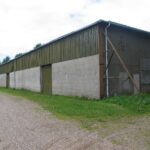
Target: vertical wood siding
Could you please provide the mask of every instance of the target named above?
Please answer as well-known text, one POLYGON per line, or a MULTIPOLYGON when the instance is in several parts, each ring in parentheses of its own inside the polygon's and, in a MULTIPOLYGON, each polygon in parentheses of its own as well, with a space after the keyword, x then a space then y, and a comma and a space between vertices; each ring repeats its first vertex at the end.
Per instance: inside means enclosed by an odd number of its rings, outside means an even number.
POLYGON ((84 57, 97 54, 98 52, 98 25, 95 25, 91 27, 81 31, 75 33, 71 35, 65 37, 49 44, 42 47, 34 51, 32 51, 21 57, 11 61, 11 62, 8 63, 1 66, 0 67, 0 73, 4 73, 9 72, 20 70, 37 66, 40 66, 54 63, 77 58, 84 57))

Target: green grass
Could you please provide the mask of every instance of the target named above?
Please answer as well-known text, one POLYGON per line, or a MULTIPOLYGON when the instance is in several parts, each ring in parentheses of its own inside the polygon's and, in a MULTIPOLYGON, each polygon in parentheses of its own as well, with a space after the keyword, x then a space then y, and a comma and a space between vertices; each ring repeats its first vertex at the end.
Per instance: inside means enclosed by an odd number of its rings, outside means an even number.
POLYGON ((134 96, 118 96, 109 98, 102 100, 97 101, 95 100, 89 100, 85 98, 72 97, 64 96, 51 96, 33 92, 24 90, 17 90, 2 88, 0 88, 0 92, 4 92, 12 95, 24 97, 25 98, 33 101, 39 104, 45 109, 51 112, 58 117, 62 118, 73 119, 74 119, 82 123, 82 125, 88 128, 88 127, 92 125, 96 122, 106 122, 112 120, 117 120, 126 117, 139 116, 147 114, 149 115, 150 113, 150 94, 141 94, 134 96))

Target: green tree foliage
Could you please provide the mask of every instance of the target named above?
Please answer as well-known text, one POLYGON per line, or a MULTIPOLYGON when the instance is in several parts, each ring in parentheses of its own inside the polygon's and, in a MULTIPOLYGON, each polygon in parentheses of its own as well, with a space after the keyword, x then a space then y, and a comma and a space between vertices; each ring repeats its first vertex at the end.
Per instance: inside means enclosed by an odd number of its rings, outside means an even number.
POLYGON ((34 49, 36 49, 42 46, 42 45, 43 44, 39 43, 35 45, 34 49))
POLYGON ((19 53, 15 55, 15 58, 17 58, 23 55, 23 53, 19 53))
POLYGON ((10 57, 8 56, 7 56, 3 59, 2 64, 4 64, 10 61, 10 57))

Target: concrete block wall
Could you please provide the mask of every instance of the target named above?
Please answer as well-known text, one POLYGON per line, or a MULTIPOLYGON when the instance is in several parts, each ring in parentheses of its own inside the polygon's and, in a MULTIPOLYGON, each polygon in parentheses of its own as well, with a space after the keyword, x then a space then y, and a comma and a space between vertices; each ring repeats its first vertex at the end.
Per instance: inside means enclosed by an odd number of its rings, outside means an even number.
MULTIPOLYGON (((94 98, 99 99, 100 95, 100 90, 99 69, 99 55, 92 55, 94 56, 90 56, 71 60, 52 64, 52 94, 57 95, 61 95, 76 96, 94 98)), ((36 68, 31 68, 14 72, 9 73, 9 84, 10 88, 21 89, 25 89, 38 92, 41 92, 41 86, 42 88, 41 81, 41 71, 40 67, 34 67, 36 68)), ((0 86, 5 86, 6 88, 6 74, 2 74, 4 75, 0 75, 0 86)))
POLYGON ((6 87, 6 74, 0 74, 0 87, 6 87))
POLYGON ((13 72, 12 71, 9 75, 10 80, 9 87, 11 88, 15 88, 16 87, 15 80, 15 73, 13 72))
POLYGON ((99 70, 99 55, 92 55, 94 56, 85 57, 77 59, 66 61, 58 63, 52 64, 52 93, 55 94, 62 95, 79 96, 83 96, 91 98, 96 98, 97 100, 100 96, 100 89, 99 70))
POLYGON ((41 85, 40 80, 41 82, 40 75, 40 67, 34 67, 36 68, 32 68, 23 70, 10 73, 10 87, 12 88, 21 89, 25 89, 34 91, 39 92, 41 91, 41 85))

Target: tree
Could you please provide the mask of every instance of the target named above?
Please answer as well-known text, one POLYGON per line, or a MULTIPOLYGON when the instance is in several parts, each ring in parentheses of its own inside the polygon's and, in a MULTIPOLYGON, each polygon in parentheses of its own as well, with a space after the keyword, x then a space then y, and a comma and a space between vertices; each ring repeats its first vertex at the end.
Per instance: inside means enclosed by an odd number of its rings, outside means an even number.
POLYGON ((10 61, 10 57, 8 56, 7 56, 3 59, 2 64, 4 64, 10 61))
POLYGON ((37 45, 33 48, 36 49, 42 46, 42 45, 43 44, 40 43, 36 44, 37 45))
POLYGON ((19 53, 15 55, 15 58, 17 58, 23 55, 23 53, 19 53))

